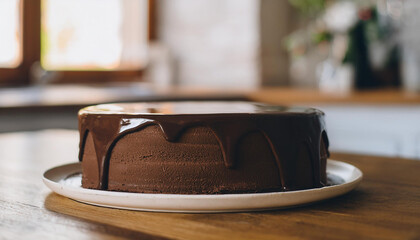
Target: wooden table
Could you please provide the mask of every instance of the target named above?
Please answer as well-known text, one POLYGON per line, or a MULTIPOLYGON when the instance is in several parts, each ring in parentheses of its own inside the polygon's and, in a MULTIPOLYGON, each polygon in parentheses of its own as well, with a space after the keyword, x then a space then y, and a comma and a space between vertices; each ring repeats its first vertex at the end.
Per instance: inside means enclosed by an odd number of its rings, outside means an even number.
POLYGON ((123 239, 127 238, 146 239, 301 239, 420 239, 420 161, 344 154, 333 154, 332 158, 353 164, 363 171, 364 179, 358 188, 346 195, 309 206, 284 210, 250 213, 205 214, 189 214, 138 212, 97 207, 76 202, 53 193, 43 185, 41 178, 43 171, 55 166, 76 161, 78 138, 76 131, 49 130, 40 132, 0 134, 0 239, 60 239, 57 237, 76 239, 123 239))

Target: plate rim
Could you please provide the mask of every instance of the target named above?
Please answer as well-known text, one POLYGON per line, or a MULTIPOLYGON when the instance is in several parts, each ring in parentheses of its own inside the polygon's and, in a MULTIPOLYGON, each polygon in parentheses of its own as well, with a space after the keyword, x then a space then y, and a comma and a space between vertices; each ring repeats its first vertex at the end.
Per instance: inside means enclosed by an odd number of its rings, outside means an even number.
MULTIPOLYGON (((288 208, 310 204, 339 196, 351 191, 359 185, 363 178, 363 174, 361 170, 353 165, 342 161, 328 159, 327 166, 334 167, 340 167, 344 169, 352 170, 351 175, 352 179, 341 184, 319 188, 281 192, 255 193, 223 194, 172 194, 119 192, 91 189, 87 189, 77 186, 65 185, 52 179, 50 175, 63 169, 68 168, 77 168, 81 169, 81 163, 77 162, 69 163, 50 168, 43 173, 43 182, 49 189, 58 194, 82 203, 103 207, 141 211, 165 212, 202 213, 264 211, 274 209, 279 209, 288 208), (212 201, 217 203, 210 203, 210 207, 206 207, 199 201, 212 201), (91 197, 106 197, 105 201, 101 200, 91 201, 91 197), (139 200, 140 204, 123 204, 128 201, 139 200), (181 201, 192 203, 198 203, 199 207, 189 206, 181 201), (304 196, 305 200, 298 201, 292 198, 298 196, 304 196), (242 203, 236 206, 231 205, 233 201, 240 201, 242 203), (172 200, 176 202, 171 207, 167 202, 172 200), (250 205, 251 201, 263 201, 263 203, 254 203, 250 205), (227 201, 231 204, 219 204, 223 201, 227 201), (272 203, 276 200, 280 200, 278 204, 272 203), (307 196, 321 194, 321 196, 307 196), (139 207, 142 203, 143 200, 143 207, 139 207), (145 202, 148 207, 144 207, 145 202), (157 204, 153 203, 157 200, 157 204)), ((61 179, 66 176, 80 172, 80 170, 71 172, 69 169, 66 174, 62 173, 61 179)))

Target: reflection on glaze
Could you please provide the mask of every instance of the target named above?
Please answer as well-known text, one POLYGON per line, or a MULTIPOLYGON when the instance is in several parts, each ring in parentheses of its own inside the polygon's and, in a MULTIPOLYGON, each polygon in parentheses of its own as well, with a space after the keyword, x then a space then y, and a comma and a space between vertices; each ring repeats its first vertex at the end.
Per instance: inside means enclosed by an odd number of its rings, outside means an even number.
POLYGON ((220 114, 243 113, 267 113, 269 112, 279 114, 286 114, 319 113, 323 113, 318 110, 313 108, 293 107, 288 107, 262 104, 258 103, 238 102, 233 101, 231 102, 223 102, 223 105, 218 102, 200 102, 198 105, 197 102, 178 102, 174 105, 172 102, 150 103, 132 103, 110 104, 105 104, 92 106, 85 108, 80 111, 81 114, 85 113, 94 114, 120 114, 133 115, 140 114, 149 115, 147 114, 156 115, 176 115, 199 114, 220 114))

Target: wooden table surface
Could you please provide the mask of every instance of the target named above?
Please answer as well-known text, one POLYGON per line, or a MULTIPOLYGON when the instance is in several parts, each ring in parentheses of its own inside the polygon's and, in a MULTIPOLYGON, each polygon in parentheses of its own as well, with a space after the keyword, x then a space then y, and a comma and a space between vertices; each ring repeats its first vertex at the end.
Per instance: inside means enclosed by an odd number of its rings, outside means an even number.
POLYGON ((123 239, 127 238, 144 239, 363 239, 420 239, 420 161, 393 158, 377 157, 343 154, 333 154, 332 158, 353 164, 363 171, 364 179, 357 189, 343 196, 308 206, 274 211, 247 213, 200 214, 158 213, 131 211, 97 207, 76 202, 53 193, 43 185, 41 178, 44 171, 54 166, 77 161, 78 132, 61 130, 46 130, 48 131, 0 134, 0 239, 123 239))

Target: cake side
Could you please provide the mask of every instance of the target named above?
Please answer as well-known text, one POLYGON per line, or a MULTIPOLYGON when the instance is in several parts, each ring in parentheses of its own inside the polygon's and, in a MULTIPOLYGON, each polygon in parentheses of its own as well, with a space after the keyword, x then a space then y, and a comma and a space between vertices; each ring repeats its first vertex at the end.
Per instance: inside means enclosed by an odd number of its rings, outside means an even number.
POLYGON ((145 128, 140 131, 125 135, 115 146, 110 157, 108 183, 108 190, 151 193, 178 193, 201 194, 228 193, 257 192, 266 192, 274 190, 282 190, 276 164, 262 134, 257 132, 251 133, 241 141, 238 156, 240 160, 233 169, 226 167, 216 138, 209 128, 201 126, 187 129, 176 142, 170 142, 165 140, 158 126, 154 125, 145 128))
POLYGON ((261 192, 304 189, 323 186, 326 182, 325 172, 328 143, 326 139, 325 126, 322 113, 314 112, 307 114, 227 114, 182 116, 105 114, 79 114, 79 125, 81 136, 80 153, 83 169, 83 187, 122 191, 157 193, 182 193, 186 194, 207 193, 261 192))

